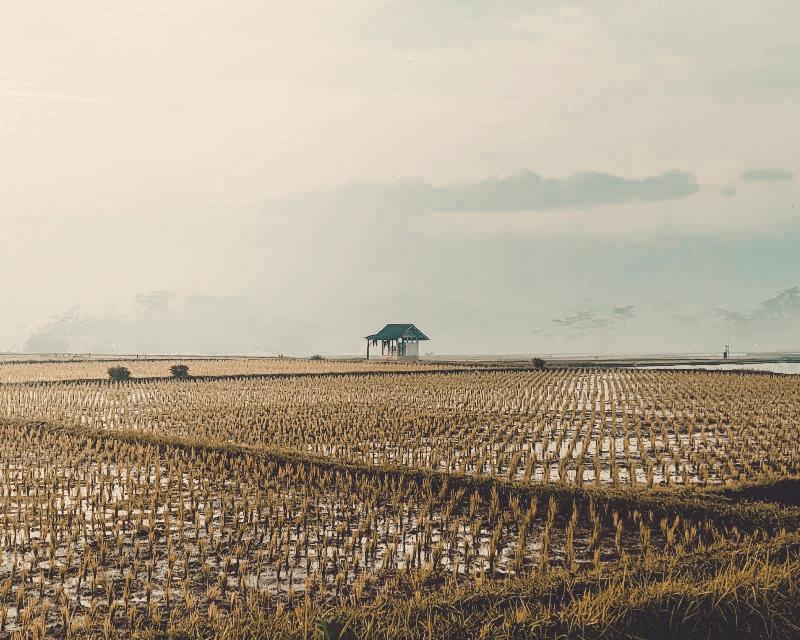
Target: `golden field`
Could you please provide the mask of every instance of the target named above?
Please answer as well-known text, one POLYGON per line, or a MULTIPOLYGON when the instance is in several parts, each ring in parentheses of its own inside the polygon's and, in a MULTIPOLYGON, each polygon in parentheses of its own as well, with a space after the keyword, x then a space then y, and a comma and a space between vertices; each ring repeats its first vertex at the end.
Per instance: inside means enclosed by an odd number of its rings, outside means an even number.
POLYGON ((122 366, 128 368, 135 379, 169 377, 171 365, 188 364, 192 376, 248 376, 278 374, 314 374, 381 371, 413 371, 449 369, 454 366, 440 363, 345 360, 328 359, 316 360, 293 358, 194 358, 190 359, 170 358, 115 359, 111 358, 75 359, 64 357, 53 359, 42 356, 33 360, 26 358, 0 358, 0 383, 8 383, 71 380, 99 380, 107 378, 107 370, 111 367, 122 366))
MULTIPOLYGON (((540 637, 634 637, 665 616, 694 638, 699 610, 724 634, 734 616, 747 620, 755 636, 789 637, 796 626, 798 584, 800 512, 785 495, 800 466, 800 377, 757 374, 581 369, 438 371, 428 365, 286 361, 286 368, 258 371, 291 376, 159 380, 170 362, 145 362, 132 382, 91 381, 91 374, 108 362, 17 364, 32 380, 0 385, 0 634, 18 637, 294 637, 299 638, 540 637), (35 376, 57 375, 60 366, 66 374, 59 382, 35 376), (766 606, 773 615, 759 618, 755 613, 766 606), (655 597, 655 610, 641 611, 655 597)), ((242 361, 189 361, 193 375, 247 375, 242 361)))

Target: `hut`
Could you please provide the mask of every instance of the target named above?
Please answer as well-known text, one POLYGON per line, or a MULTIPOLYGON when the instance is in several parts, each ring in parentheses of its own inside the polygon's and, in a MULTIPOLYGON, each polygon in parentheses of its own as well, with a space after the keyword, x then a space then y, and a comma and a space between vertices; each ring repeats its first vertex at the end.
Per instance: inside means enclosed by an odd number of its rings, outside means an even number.
POLYGON ((370 359, 370 346, 376 347, 380 342, 381 350, 381 357, 385 359, 402 360, 417 360, 419 356, 419 342, 429 340, 429 338, 413 324, 407 323, 393 323, 387 325, 377 333, 364 337, 367 341, 367 359, 370 359))

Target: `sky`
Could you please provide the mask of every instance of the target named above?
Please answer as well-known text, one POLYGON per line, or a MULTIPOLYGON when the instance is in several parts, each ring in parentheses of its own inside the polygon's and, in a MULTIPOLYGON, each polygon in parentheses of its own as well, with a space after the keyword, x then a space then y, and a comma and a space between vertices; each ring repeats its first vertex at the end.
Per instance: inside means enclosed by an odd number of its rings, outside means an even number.
POLYGON ((437 354, 719 352, 727 341, 735 352, 800 350, 800 9, 795 0, 736 1, 492 2, 478 0, 295 2, 197 0, 77 0, 71 3, 15 3, 4 10, 0 42, 0 351, 337 355, 363 352, 365 336, 389 322, 413 322, 432 338, 421 350, 437 354))

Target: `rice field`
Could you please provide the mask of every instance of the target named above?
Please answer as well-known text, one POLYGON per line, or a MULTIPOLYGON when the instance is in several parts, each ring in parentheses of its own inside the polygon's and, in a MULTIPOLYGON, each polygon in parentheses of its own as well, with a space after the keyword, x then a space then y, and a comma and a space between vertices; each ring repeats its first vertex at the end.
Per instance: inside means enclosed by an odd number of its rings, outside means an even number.
POLYGON ((235 451, 189 448, 88 437, 24 423, 7 423, 2 430, 0 514, 0 603, 2 630, 26 629, 38 621, 57 630, 59 624, 93 625, 104 622, 131 627, 156 623, 165 615, 220 615, 253 597, 274 605, 306 594, 357 603, 391 587, 399 574, 425 589, 440 580, 500 579, 557 565, 575 570, 638 555, 695 548, 731 534, 710 523, 625 509, 609 509, 589 501, 558 502, 555 497, 517 496, 512 493, 439 486, 435 491, 430 481, 360 473, 274 460, 235 451), (46 604, 64 603, 68 611, 46 604))
POLYGON ((800 469, 800 378, 719 373, 565 369, 548 371, 437 373, 420 376, 404 374, 395 375, 158 382, 25 385, 0 385, 0 415, 101 430, 158 434, 217 444, 234 444, 285 450, 374 466, 403 466, 531 483, 629 486, 710 485, 792 475, 800 469))
MULTIPOLYGON (((795 587, 800 508, 744 501, 729 494, 797 477, 800 460, 800 379, 786 376, 682 371, 558 369, 535 371, 398 369, 387 363, 371 363, 356 371, 315 369, 327 363, 308 362, 289 376, 190 380, 141 379, 122 383, 86 379, 40 380, 0 384, 0 636, 17 638, 212 637, 294 637, 299 638, 442 637, 430 620, 447 629, 479 606, 464 609, 463 602, 512 597, 513 612, 496 614, 525 631, 560 628, 552 606, 557 593, 593 592, 606 616, 611 602, 603 589, 634 580, 665 580, 702 558, 718 557, 726 572, 762 570, 785 591, 795 587), (336 627, 346 617, 353 630, 336 627), (413 613, 427 610, 428 624, 413 613)), ((731 581, 707 566, 712 591, 731 581)))
POLYGON ((10 383, 73 380, 99 380, 107 378, 108 367, 123 366, 129 369, 133 378, 162 378, 170 376, 170 366, 183 363, 188 365, 192 376, 247 376, 283 374, 315 374, 382 371, 417 371, 451 369, 455 367, 446 363, 406 362, 323 359, 319 360, 292 358, 168 358, 117 359, 102 357, 76 359, 63 356, 42 356, 33 359, 29 356, 0 358, 0 383, 10 383))

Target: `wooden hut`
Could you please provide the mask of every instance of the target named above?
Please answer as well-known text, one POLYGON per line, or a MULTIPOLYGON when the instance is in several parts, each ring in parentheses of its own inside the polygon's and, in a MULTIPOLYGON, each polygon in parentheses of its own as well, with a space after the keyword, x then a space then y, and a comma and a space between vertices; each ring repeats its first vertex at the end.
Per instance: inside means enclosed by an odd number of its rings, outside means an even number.
POLYGON ((419 342, 429 340, 429 338, 413 324, 407 323, 394 323, 387 325, 377 333, 364 337, 367 341, 367 359, 370 359, 370 347, 376 347, 380 342, 381 350, 381 358, 397 360, 417 360, 419 356, 419 342))

